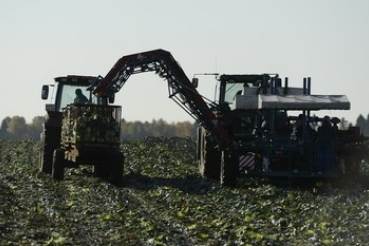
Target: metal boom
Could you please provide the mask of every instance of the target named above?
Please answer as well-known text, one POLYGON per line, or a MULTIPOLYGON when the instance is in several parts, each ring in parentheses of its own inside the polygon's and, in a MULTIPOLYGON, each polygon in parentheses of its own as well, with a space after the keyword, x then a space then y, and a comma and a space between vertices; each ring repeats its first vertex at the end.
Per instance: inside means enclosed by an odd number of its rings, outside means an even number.
MULTIPOLYGON (((161 49, 126 56, 124 56, 118 60, 108 73, 97 86, 93 93, 97 96, 104 97, 108 97, 113 94, 119 92, 120 90, 131 75, 140 73, 153 71, 168 82, 169 98, 172 98, 175 102, 213 134, 222 142, 224 141, 229 143, 230 139, 229 135, 225 129, 218 120, 210 105, 209 106, 190 81, 179 64, 178 63, 169 52, 161 49)), ((216 104, 212 106, 218 107, 216 104)))

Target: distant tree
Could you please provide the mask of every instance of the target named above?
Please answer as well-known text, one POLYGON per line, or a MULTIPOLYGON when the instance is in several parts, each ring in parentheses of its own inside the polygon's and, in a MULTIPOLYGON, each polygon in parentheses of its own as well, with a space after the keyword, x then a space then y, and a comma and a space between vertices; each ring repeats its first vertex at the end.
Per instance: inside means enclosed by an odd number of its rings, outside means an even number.
POLYGON ((180 122, 176 123, 175 128, 175 132, 174 132, 176 136, 190 137, 194 137, 194 133, 193 129, 194 125, 190 122, 186 121, 187 122, 180 122))
POLYGON ((196 130, 197 124, 195 125, 189 122, 167 123, 164 119, 154 120, 151 122, 146 121, 144 122, 137 121, 131 122, 127 122, 123 118, 121 128, 121 138, 128 140, 138 138, 143 138, 149 136, 153 136, 158 137, 162 136, 169 137, 196 137, 196 130))
POLYGON ((28 126, 27 126, 25 118, 20 116, 13 116, 10 121, 8 127, 7 132, 11 135, 12 139, 18 140, 27 139, 28 139, 28 126))
POLYGON ((157 120, 153 120, 151 124, 152 130, 151 129, 152 135, 153 136, 157 137, 161 136, 165 136, 170 137, 174 136, 174 125, 172 124, 168 124, 165 120, 161 119, 157 120))
POLYGON ((11 121, 11 118, 10 117, 6 117, 5 120, 4 118, 1 124, 0 133, 0 139, 9 139, 10 137, 9 133, 8 132, 9 125, 11 121))
POLYGON ((366 119, 364 127, 361 129, 361 131, 365 136, 369 136, 369 114, 368 114, 366 119))
POLYGON ((33 118, 31 123, 28 127, 28 134, 29 138, 35 140, 40 139, 40 133, 41 133, 43 129, 43 125, 45 118, 46 117, 41 116, 37 116, 33 118))
POLYGON ((123 120, 121 126, 121 137, 124 139, 128 139, 128 140, 136 138, 142 138, 146 136, 150 135, 149 123, 147 122, 141 123, 143 122, 137 121, 131 122, 127 122, 123 120))
POLYGON ((363 133, 364 135, 364 131, 367 126, 367 120, 363 117, 364 116, 360 114, 357 119, 356 122, 356 126, 360 127, 361 133, 363 133))

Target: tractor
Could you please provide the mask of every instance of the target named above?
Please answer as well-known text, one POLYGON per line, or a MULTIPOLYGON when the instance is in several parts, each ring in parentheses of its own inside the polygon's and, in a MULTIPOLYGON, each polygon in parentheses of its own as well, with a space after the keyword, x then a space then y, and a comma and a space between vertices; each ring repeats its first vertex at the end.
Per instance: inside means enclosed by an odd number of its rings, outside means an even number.
POLYGON ((39 171, 46 173, 51 174, 54 179, 61 180, 64 178, 65 168, 76 168, 82 165, 89 165, 93 166, 93 173, 97 176, 107 179, 113 183, 121 183, 123 175, 124 156, 121 150, 120 142, 121 118, 121 106, 108 105, 114 102, 114 97, 95 97, 92 92, 101 77, 70 75, 62 77, 57 77, 54 84, 46 85, 42 86, 41 98, 45 100, 51 98, 51 103, 46 104, 46 114, 41 137, 41 145, 39 171), (78 100, 81 93, 84 95, 84 101, 78 100))

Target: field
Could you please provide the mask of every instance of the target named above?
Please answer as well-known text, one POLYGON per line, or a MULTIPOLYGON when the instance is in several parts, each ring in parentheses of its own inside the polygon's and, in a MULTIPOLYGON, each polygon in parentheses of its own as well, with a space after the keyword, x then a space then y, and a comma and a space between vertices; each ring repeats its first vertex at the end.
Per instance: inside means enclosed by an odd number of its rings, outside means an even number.
POLYGON ((259 179, 241 179, 238 188, 221 188, 217 182, 200 177, 197 170, 196 155, 196 145, 193 140, 184 138, 145 138, 147 139, 125 142, 123 146, 126 157, 125 180, 123 186, 114 186, 93 176, 89 166, 66 170, 65 181, 55 182, 47 175, 38 173, 37 167, 39 143, 32 141, 0 141, 0 245, 158 245, 333 245, 366 245, 369 240, 369 188, 363 180, 343 181, 339 183, 317 181, 302 185, 291 181, 274 181, 259 179))

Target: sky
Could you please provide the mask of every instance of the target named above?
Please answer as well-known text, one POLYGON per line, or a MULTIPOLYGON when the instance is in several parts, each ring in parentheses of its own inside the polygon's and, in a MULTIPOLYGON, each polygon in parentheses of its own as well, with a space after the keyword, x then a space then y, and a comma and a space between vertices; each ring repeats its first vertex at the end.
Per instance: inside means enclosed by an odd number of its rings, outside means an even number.
MULTIPOLYGON (((303 77, 312 77, 312 94, 331 94, 346 95, 351 102, 351 110, 326 112, 332 116, 343 117, 354 124, 361 113, 365 118, 369 113, 369 80, 366 74, 369 70, 369 0, 261 0, 257 1, 245 0, 189 0, 185 1, 155 0, 128 1, 124 0, 32 0, 0 0, 0 40, 1 102, 0 121, 8 116, 24 116, 28 123, 36 116, 45 116, 45 101, 41 99, 41 88, 43 84, 53 83, 53 78, 70 74, 105 76, 118 59, 123 56, 158 49, 168 50, 180 64, 190 80, 196 73, 247 74, 278 73, 281 78, 288 77, 290 86, 302 86, 303 77)), ((127 121, 163 119, 169 122, 194 121, 187 113, 169 98, 166 82, 153 73, 132 75, 117 95, 115 104, 122 106, 122 117, 127 121)), ((214 99, 216 81, 214 76, 200 76, 199 93, 210 99, 214 99)))

